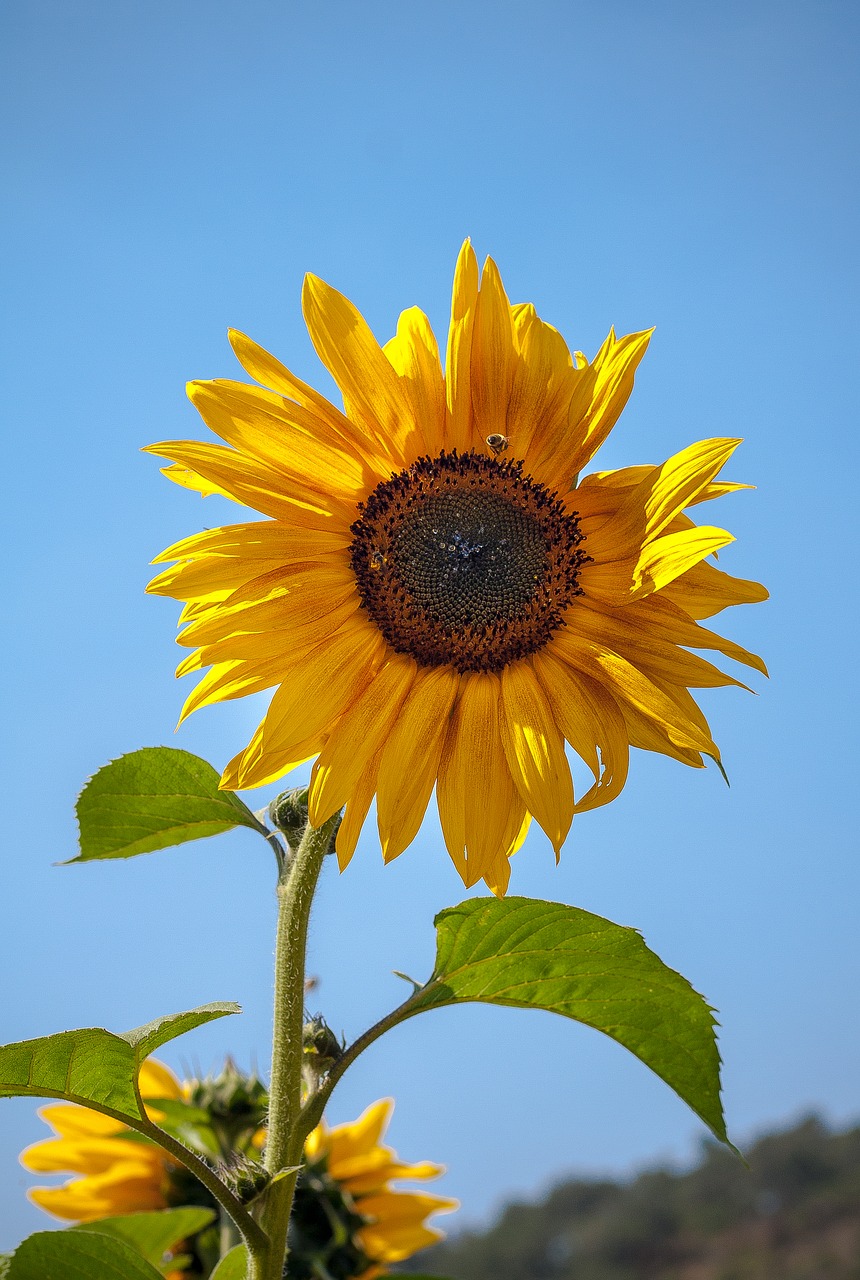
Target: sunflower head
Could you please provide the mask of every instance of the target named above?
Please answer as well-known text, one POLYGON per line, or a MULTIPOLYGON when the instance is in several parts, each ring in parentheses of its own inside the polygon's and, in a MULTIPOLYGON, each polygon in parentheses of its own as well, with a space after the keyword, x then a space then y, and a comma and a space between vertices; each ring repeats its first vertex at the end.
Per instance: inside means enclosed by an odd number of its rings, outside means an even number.
MULTIPOLYGON (((306 1163, 297 1194, 297 1213, 303 1203, 307 1206, 307 1218, 299 1218, 295 1226, 324 1243, 332 1277, 383 1273, 390 1264, 398 1263, 443 1237, 441 1232, 427 1223, 433 1214, 457 1209, 457 1200, 395 1188, 392 1182, 433 1179, 444 1172, 444 1167, 427 1162, 412 1164, 401 1161, 395 1151, 381 1142, 393 1111, 393 1099, 383 1099, 366 1109, 355 1122, 330 1128, 323 1122, 308 1137, 305 1148, 306 1163), (348 1227, 348 1254, 338 1255, 336 1243, 344 1237, 339 1223, 348 1227), (330 1220, 326 1229, 319 1214, 320 1205, 330 1220), (349 1265, 357 1267, 360 1254, 361 1270, 344 1270, 349 1265)), ((325 1276, 325 1270, 306 1274, 325 1276)))
POLYGON ((151 446, 170 461, 165 474, 187 488, 232 499, 263 517, 186 537, 156 558, 172 564, 148 588, 183 601, 180 674, 206 671, 182 710, 273 689, 269 710, 248 744, 223 771, 224 788, 252 788, 272 782, 313 757, 308 814, 317 827, 346 805, 336 844, 341 867, 348 864, 373 801, 385 860, 396 858, 416 836, 434 788, 446 847, 467 886, 482 879, 498 894, 508 886, 509 862, 535 817, 558 853, 576 813, 605 804, 619 794, 626 780, 630 746, 660 752, 695 768, 720 755, 691 690, 740 682, 691 650, 712 650, 764 672, 762 660, 700 624, 729 605, 763 600, 764 588, 718 570, 709 558, 733 539, 722 527, 696 525, 688 510, 744 486, 715 479, 739 442, 734 438, 701 441, 662 463, 582 474, 622 413, 651 331, 608 337, 592 360, 575 350, 528 305, 510 303, 492 259, 481 270, 467 241, 457 262, 444 363, 427 317, 415 307, 401 314, 393 339, 381 347, 353 304, 313 275, 305 281, 303 309, 313 344, 344 396, 336 408, 245 335, 231 333, 234 352, 256 385, 226 380, 190 383, 189 396, 222 444, 180 441, 151 446), (591 773, 591 786, 575 795, 567 746, 591 773))

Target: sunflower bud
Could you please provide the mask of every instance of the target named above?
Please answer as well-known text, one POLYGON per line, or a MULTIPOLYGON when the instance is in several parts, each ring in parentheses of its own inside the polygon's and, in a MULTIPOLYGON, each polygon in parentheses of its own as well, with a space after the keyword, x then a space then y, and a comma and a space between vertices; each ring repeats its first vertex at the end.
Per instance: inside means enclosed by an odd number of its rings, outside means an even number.
POLYGON ((207 1112, 211 1128, 223 1152, 243 1151, 265 1123, 268 1110, 268 1095, 265 1085, 254 1075, 246 1075, 239 1070, 232 1058, 228 1057, 221 1073, 193 1082, 189 1097, 191 1105, 207 1112))
MULTIPOLYGON (((280 794, 269 806, 268 812, 270 820, 286 839, 292 853, 297 850, 308 824, 308 788, 292 788, 280 794)), ((340 823, 340 815, 332 832, 328 853, 333 853, 335 848, 335 840, 340 823)))
POLYGON ((218 1170, 219 1176, 234 1192, 239 1200, 244 1204, 249 1204, 258 1198, 271 1180, 271 1176, 259 1162, 243 1155, 236 1155, 226 1164, 221 1165, 218 1170))
POLYGON ((306 1084, 310 1092, 314 1092, 322 1079, 328 1073, 344 1052, 344 1047, 331 1030, 321 1015, 317 1014, 305 1023, 303 1029, 303 1072, 306 1084))

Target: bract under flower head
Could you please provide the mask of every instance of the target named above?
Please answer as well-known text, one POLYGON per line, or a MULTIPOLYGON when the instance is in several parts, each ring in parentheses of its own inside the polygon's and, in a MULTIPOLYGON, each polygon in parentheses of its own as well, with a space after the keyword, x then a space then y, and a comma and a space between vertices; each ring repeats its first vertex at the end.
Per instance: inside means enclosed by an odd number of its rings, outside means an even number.
POLYGON ((395 336, 382 348, 350 301, 314 276, 305 280, 304 311, 311 339, 343 394, 343 413, 241 333, 230 334, 235 353, 257 386, 222 380, 190 384, 189 396, 225 446, 182 441, 151 446, 173 462, 164 472, 184 487, 232 498, 266 517, 197 534, 170 547, 157 560, 174 562, 148 589, 185 601, 179 642, 192 650, 177 673, 208 670, 186 702, 183 715, 207 704, 274 688, 269 710, 248 745, 225 769, 226 789, 261 787, 315 755, 308 810, 316 826, 347 805, 336 843, 340 865, 347 865, 374 797, 384 858, 396 858, 416 836, 434 787, 447 849, 467 886, 482 879, 498 894, 508 886, 509 860, 535 817, 558 853, 575 814, 616 798, 626 781, 630 745, 661 752, 693 767, 720 755, 690 689, 740 683, 689 649, 712 649, 763 672, 762 660, 700 624, 729 605, 766 599, 764 587, 720 572, 707 558, 733 540, 724 529, 694 524, 685 509, 744 486, 715 480, 740 441, 720 438, 691 445, 664 463, 578 477, 612 429, 629 396, 650 332, 608 338, 590 362, 526 305, 510 305, 493 261, 480 272, 468 241, 458 257, 444 370, 428 319, 416 307, 401 314, 395 336), (576 799, 564 745, 568 742, 594 775, 592 787, 576 799))

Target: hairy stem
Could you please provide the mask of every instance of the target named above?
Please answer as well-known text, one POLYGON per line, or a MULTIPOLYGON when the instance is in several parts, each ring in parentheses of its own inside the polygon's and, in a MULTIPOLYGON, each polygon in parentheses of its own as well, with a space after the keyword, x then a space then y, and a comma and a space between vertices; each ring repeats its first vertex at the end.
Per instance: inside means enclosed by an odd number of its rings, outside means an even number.
POLYGON ((275 991, 273 1041, 268 1129, 264 1165, 273 1180, 266 1193, 259 1221, 267 1238, 265 1245, 248 1241, 251 1264, 248 1280, 282 1280, 289 1220, 304 1140, 298 1129, 301 1104, 306 943, 310 910, 316 885, 338 816, 334 816, 319 829, 308 824, 295 855, 278 887, 279 910, 275 954, 275 991))

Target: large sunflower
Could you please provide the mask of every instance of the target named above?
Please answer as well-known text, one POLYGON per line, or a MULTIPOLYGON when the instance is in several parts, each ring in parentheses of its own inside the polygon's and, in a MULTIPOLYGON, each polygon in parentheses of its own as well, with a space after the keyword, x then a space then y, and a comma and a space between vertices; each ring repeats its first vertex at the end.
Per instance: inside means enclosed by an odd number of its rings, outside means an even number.
POLYGON ((575 813, 609 802, 625 785, 630 745, 661 752, 694 767, 720 755, 690 689, 739 683, 690 649, 714 650, 764 672, 762 660, 698 624, 729 605, 766 599, 761 585, 731 577, 706 560, 733 539, 724 529, 695 525, 684 509, 744 486, 714 480, 740 441, 719 438, 694 444, 663 463, 577 477, 610 432, 626 402, 650 334, 610 335, 590 363, 527 305, 509 305, 496 265, 488 258, 481 275, 468 241, 457 263, 444 371, 428 319, 415 307, 401 314, 395 337, 381 348, 353 304, 315 276, 305 279, 304 314, 313 343, 343 393, 343 413, 241 333, 229 335, 238 360, 260 386, 225 380, 190 383, 189 394, 204 421, 228 446, 184 441, 153 445, 151 451, 172 461, 165 474, 204 495, 219 492, 268 518, 206 531, 174 544, 157 559, 178 562, 155 578, 148 590, 185 601, 179 642, 193 649, 178 674, 209 668, 184 705, 183 716, 206 704, 274 688, 272 704, 248 746, 227 765, 221 785, 229 789, 258 787, 316 755, 310 790, 310 819, 317 826, 346 804, 336 845, 340 864, 347 865, 374 795, 384 858, 398 857, 418 831, 434 786, 447 849, 467 886, 483 879, 496 894, 506 891, 510 861, 534 815, 558 853, 575 813), (590 790, 575 800, 565 742, 583 759, 595 778, 590 790))
MULTIPOLYGON (((428 1162, 408 1164, 381 1142, 395 1103, 389 1098, 373 1104, 353 1123, 330 1127, 323 1122, 308 1136, 290 1227, 290 1254, 285 1275, 291 1280, 324 1276, 332 1280, 368 1280, 441 1238, 442 1233, 426 1224, 431 1215, 458 1208, 457 1200, 391 1187, 392 1181, 436 1179, 445 1168, 428 1162)), ((76 1104, 51 1104, 39 1112, 57 1135, 28 1147, 20 1157, 25 1168, 38 1173, 70 1172, 77 1175, 61 1187, 31 1189, 29 1196, 39 1207, 64 1220, 90 1223, 104 1217, 190 1204, 218 1207, 207 1191, 193 1176, 155 1144, 138 1140, 123 1124, 76 1104)), ((260 1086, 237 1073, 231 1064, 217 1080, 179 1082, 167 1067, 151 1058, 141 1067, 140 1087, 143 1098, 183 1100, 204 1109, 230 1138, 231 1150, 223 1156, 258 1156, 266 1137, 258 1122, 267 1102, 260 1086)), ((205 1249, 195 1237, 179 1249, 193 1260, 188 1275, 209 1274, 205 1249)), ((193 1120, 184 1137, 194 1132, 193 1120)))

